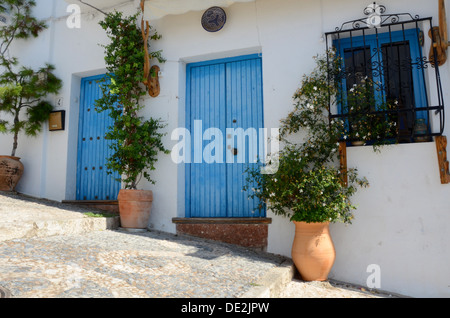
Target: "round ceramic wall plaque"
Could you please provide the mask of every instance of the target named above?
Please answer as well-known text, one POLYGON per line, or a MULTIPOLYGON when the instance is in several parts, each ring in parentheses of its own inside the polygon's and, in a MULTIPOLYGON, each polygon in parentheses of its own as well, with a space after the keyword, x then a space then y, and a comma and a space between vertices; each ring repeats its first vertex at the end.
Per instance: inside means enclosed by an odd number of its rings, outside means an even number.
POLYGON ((201 22, 204 29, 209 32, 216 32, 222 29, 226 22, 226 14, 224 10, 222 8, 218 7, 211 7, 204 12, 201 22))

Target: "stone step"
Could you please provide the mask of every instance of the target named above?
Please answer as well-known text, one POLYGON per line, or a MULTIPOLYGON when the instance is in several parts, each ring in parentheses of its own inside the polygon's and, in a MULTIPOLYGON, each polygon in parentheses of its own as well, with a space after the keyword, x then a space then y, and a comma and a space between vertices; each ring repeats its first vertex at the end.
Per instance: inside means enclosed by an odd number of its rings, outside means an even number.
POLYGON ((113 230, 118 228, 120 224, 120 220, 119 217, 94 217, 87 216, 80 218, 69 218, 65 220, 38 220, 31 222, 23 222, 19 224, 0 224, 0 242, 3 241, 15 239, 43 237, 59 235, 72 235, 85 233, 95 231, 113 230))
POLYGON ((0 192, 0 242, 15 239, 41 237, 61 235, 79 234, 94 231, 114 230, 120 226, 120 219, 117 214, 87 206, 76 205, 29 197, 21 194, 13 193, 0 192))
POLYGON ((118 201, 116 200, 66 200, 61 203, 74 205, 82 207, 93 208, 101 210, 118 214, 119 212, 118 201))
POLYGON ((268 237, 268 225, 272 223, 272 218, 173 218, 172 221, 176 226, 177 235, 188 235, 222 242, 241 246, 253 249, 264 251, 267 249, 268 237))

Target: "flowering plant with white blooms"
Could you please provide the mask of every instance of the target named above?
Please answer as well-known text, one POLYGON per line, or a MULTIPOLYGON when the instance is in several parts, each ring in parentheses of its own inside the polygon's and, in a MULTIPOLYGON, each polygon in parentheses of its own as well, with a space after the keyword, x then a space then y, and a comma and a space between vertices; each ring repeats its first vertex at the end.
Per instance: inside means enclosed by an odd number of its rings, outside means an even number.
POLYGON ((361 141, 373 145, 375 150, 378 150, 380 146, 387 144, 395 143, 398 135, 398 116, 396 112, 388 112, 398 108, 398 100, 387 100, 386 102, 381 94, 380 84, 374 82, 366 77, 360 80, 359 84, 354 84, 346 93, 341 94, 342 98, 340 103, 341 113, 347 116, 344 121, 343 139, 351 141, 361 141))
MULTIPOLYGON (((365 187, 369 185, 365 178, 359 178, 356 169, 348 169, 345 183, 339 164, 339 144, 345 124, 342 120, 330 120, 328 109, 330 100, 335 99, 339 85, 329 80, 335 72, 339 72, 339 62, 335 59, 328 59, 326 57, 316 57, 316 67, 310 75, 304 76, 301 86, 294 95, 295 104, 293 110, 286 118, 282 120, 280 133, 284 146, 274 158, 279 169, 273 174, 262 174, 259 169, 249 170, 247 182, 254 187, 250 197, 256 197, 274 213, 287 217, 292 221, 301 221, 309 223, 337 222, 350 223, 353 217, 353 211, 356 207, 352 204, 351 199, 359 187, 365 187), (303 132, 303 138, 296 136, 296 132, 303 132)), ((274 162, 265 162, 270 164, 274 162)))

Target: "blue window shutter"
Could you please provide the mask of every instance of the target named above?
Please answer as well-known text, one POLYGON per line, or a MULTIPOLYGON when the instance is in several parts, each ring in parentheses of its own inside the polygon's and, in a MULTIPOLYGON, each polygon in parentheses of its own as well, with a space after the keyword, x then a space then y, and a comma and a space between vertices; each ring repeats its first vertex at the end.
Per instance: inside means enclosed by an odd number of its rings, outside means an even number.
MULTIPOLYGON (((403 31, 397 31, 380 33, 375 35, 358 36, 350 38, 341 38, 332 42, 336 48, 338 53, 341 57, 345 57, 345 50, 352 48, 368 48, 370 53, 368 58, 373 65, 379 65, 379 63, 383 63, 383 59, 381 49, 382 45, 392 43, 396 43, 404 41, 409 42, 411 58, 412 63, 421 63, 423 56, 418 41, 420 29, 408 29, 403 31)), ((427 95, 423 71, 423 68, 412 66, 413 87, 415 107, 428 107, 427 95)), ((384 84, 384 75, 380 72, 376 72, 372 78, 375 82, 378 81, 384 84)), ((426 119, 428 115, 426 111, 416 112, 416 118, 422 118, 426 119)), ((341 85, 345 95, 346 80, 344 78, 341 85)), ((385 97, 385 92, 379 92, 379 98, 385 97)))

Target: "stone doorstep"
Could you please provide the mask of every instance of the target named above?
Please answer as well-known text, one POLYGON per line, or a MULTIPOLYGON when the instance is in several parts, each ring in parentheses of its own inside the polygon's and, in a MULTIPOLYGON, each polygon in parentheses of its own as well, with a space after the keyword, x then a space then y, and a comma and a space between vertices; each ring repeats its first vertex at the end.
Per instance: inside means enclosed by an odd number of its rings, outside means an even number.
POLYGON ((176 224, 271 224, 273 219, 269 218, 172 218, 172 222, 176 224))
POLYGON ((259 250, 265 251, 267 248, 268 226, 271 222, 271 218, 175 218, 171 220, 176 224, 177 234, 185 235, 189 235, 202 238, 259 250))
POLYGON ((120 223, 119 217, 90 217, 87 216, 83 217, 71 218, 63 220, 37 220, 33 222, 26 222, 17 226, 8 227, 7 230, 0 228, 0 242, 5 240, 20 239, 39 238, 60 235, 75 235, 95 231, 114 230, 118 228, 120 223))
POLYGON ((113 212, 111 213, 119 214, 119 210, 118 201, 116 200, 84 200, 86 201, 80 200, 65 200, 61 203, 74 205, 82 207, 93 208, 108 212, 113 212))
POLYGON ((296 272, 295 266, 291 259, 286 259, 283 263, 276 267, 270 270, 264 275, 256 282, 254 287, 247 292, 238 298, 246 298, 250 299, 259 298, 278 298, 283 290, 292 280, 295 276, 296 272))

